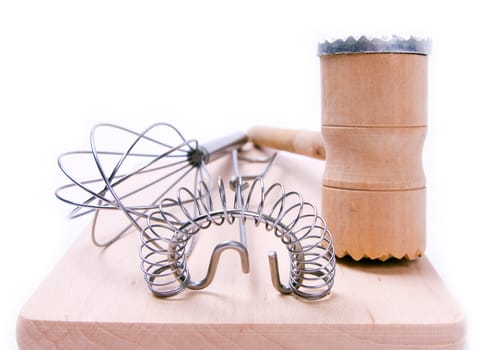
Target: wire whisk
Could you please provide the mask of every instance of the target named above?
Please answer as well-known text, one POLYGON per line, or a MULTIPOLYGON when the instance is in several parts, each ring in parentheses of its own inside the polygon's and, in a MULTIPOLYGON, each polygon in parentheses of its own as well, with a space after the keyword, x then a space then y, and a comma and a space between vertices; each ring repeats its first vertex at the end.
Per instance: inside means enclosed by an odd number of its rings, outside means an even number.
POLYGON ((58 166, 71 182, 57 189, 56 195, 60 200, 76 206, 70 215, 71 219, 91 213, 95 213, 91 228, 91 236, 94 244, 104 248, 116 241, 132 228, 144 231, 140 219, 146 219, 152 211, 158 209, 160 200, 188 181, 194 189, 201 180, 211 186, 212 178, 206 164, 227 154, 232 150, 240 147, 247 142, 247 136, 242 133, 236 133, 201 146, 196 139, 186 139, 177 128, 170 124, 161 122, 152 125, 140 133, 121 126, 112 124, 98 124, 90 132, 90 150, 75 151, 64 153, 58 157, 58 166), (100 210, 121 210, 129 220, 127 225, 108 239, 100 241, 96 233, 96 225, 100 210))
MULTIPOLYGON (((187 289, 199 290, 206 287, 213 281, 220 255, 226 250, 235 250, 240 256, 243 273, 249 273, 249 258, 247 249, 246 222, 251 221, 257 226, 262 225, 266 230, 272 232, 286 248, 290 261, 288 282, 283 284, 280 277, 277 254, 273 251, 268 254, 272 283, 275 289, 283 294, 293 294, 303 298, 313 300, 323 298, 329 294, 334 282, 335 270, 335 252, 332 236, 324 219, 319 215, 314 205, 304 201, 300 193, 292 191, 286 192, 281 183, 274 183, 266 188, 261 176, 243 177, 238 173, 238 151, 232 151, 232 161, 235 175, 230 181, 231 191, 226 190, 225 182, 219 176, 215 191, 210 191, 210 186, 203 181, 199 182, 195 191, 185 187, 180 187, 175 198, 163 198, 159 205, 159 210, 151 213, 141 236, 141 267, 148 287, 155 296, 168 297, 176 295, 187 289), (231 225, 238 222, 240 234, 240 241, 226 241, 218 243, 212 253, 206 276, 197 282, 191 279, 188 263, 187 246, 196 235, 214 225, 218 226, 226 224, 231 225)), ((267 170, 275 158, 271 158, 267 170)))

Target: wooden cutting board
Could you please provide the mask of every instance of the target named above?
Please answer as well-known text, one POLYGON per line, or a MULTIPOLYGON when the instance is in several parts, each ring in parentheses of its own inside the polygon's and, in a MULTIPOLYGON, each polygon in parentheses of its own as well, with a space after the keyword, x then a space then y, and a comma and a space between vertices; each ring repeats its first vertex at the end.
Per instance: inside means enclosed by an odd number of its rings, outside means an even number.
MULTIPOLYGON (((423 349, 460 349, 464 347, 465 330, 463 314, 427 258, 423 257, 414 262, 393 260, 385 262, 339 260, 334 287, 330 296, 317 302, 309 302, 290 296, 283 296, 272 288, 266 251, 277 249, 284 269, 284 248, 272 233, 248 224, 248 231, 251 272, 242 274, 240 262, 234 252, 226 252, 222 257, 214 281, 208 288, 198 291, 188 290, 173 298, 161 299, 154 297, 147 288, 140 270, 139 247, 139 233, 133 232, 106 249, 100 249, 91 244, 87 228, 24 306, 18 317, 17 336, 20 349, 243 349, 423 349)), ((301 191, 306 199, 319 206, 320 180, 324 165, 321 161, 281 153, 264 182, 269 185, 276 179, 289 189, 301 191)), ((237 225, 223 226, 203 232, 188 263, 194 279, 204 274, 212 247, 221 240, 234 239, 238 236, 237 225)), ((121 219, 113 212, 104 214, 100 229, 110 231, 110 223, 121 219)))

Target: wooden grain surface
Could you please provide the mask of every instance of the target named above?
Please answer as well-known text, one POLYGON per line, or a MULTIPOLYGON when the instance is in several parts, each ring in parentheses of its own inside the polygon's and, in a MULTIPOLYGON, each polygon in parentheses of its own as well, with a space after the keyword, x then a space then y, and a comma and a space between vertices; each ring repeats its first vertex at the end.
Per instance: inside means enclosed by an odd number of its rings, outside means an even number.
POLYGON ((422 55, 395 53, 383 53, 373 54, 363 53, 358 54, 326 55, 320 56, 321 62, 322 125, 327 126, 396 127, 403 126, 407 127, 427 125, 427 107, 428 61, 427 56, 422 55))
MULTIPOLYGON (((139 237, 136 231, 104 250, 92 246, 87 229, 25 304, 18 317, 17 336, 20 349, 213 349, 217 348, 244 349, 291 349, 314 348, 343 349, 462 349, 464 342, 464 322, 462 312, 425 256, 417 261, 391 260, 386 262, 339 260, 335 285, 330 296, 318 302, 307 302, 291 296, 282 296, 271 286, 266 251, 276 248, 280 254, 282 268, 287 267, 283 246, 270 232, 248 225, 251 272, 242 274, 238 257, 230 251, 223 255, 213 284, 201 291, 188 291, 169 299, 159 299, 152 296, 146 286, 139 268, 140 262, 138 257, 139 237)), ((290 188, 303 192, 305 198, 319 204, 322 161, 281 154, 265 182, 277 179, 290 188)), ((208 265, 208 252, 214 244, 223 239, 235 239, 238 234, 236 225, 205 231, 188 263, 194 278, 203 274, 208 265)), ((105 217, 103 229, 110 230, 109 222, 118 220, 114 213, 112 217, 105 217)))
POLYGON ((415 259, 425 253, 426 227, 425 175, 422 163, 422 152, 427 128, 428 60, 426 55, 399 53, 353 53, 348 54, 320 56, 321 70, 322 132, 327 161, 323 182, 323 208, 329 220, 337 222, 334 230, 339 246, 338 256, 349 254, 354 260, 363 257, 385 260, 391 257, 415 259))
POLYGON ((320 131, 301 130, 269 127, 259 126, 254 126, 248 130, 249 139, 255 144, 262 147, 269 147, 293 153, 307 156, 322 160, 326 159, 326 153, 322 135, 320 131))
POLYGON ((338 257, 350 256, 357 261, 363 258, 378 259, 384 261, 393 257, 398 259, 405 258, 413 260, 419 258, 424 252, 426 245, 426 193, 425 189, 395 191, 381 191, 347 190, 322 186, 322 201, 328 218, 332 218, 332 229, 338 257), (345 220, 350 214, 353 220, 345 220))
POLYGON ((350 127, 323 127, 322 132, 323 138, 327 151, 327 159, 323 182, 325 186, 343 189, 370 190, 410 190, 424 188, 426 184, 424 171, 422 163, 422 151, 427 129, 423 127, 372 128, 350 127))

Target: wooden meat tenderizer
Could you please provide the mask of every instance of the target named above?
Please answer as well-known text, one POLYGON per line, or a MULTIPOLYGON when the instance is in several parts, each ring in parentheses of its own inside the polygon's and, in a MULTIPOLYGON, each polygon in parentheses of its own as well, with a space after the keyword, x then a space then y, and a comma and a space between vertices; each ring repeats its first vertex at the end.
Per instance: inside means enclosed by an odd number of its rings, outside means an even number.
POLYGON ((392 257, 414 260, 424 253, 426 241, 426 196, 425 177, 422 164, 422 152, 427 126, 427 56, 430 51, 430 41, 411 38, 407 40, 396 37, 389 39, 370 39, 363 37, 357 40, 351 38, 319 44, 322 86, 322 138, 317 138, 316 133, 282 129, 254 128, 249 131, 249 136, 255 144, 277 148, 326 160, 322 189, 322 213, 327 218, 332 232, 338 257, 350 256, 357 261, 363 258, 378 259, 384 261, 392 257))

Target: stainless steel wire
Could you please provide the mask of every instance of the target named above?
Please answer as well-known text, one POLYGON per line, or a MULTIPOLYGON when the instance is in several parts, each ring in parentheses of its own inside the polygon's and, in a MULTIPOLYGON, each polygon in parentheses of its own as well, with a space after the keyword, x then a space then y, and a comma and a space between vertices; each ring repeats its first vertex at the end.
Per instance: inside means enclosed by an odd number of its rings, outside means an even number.
POLYGON ((331 234, 324 219, 318 215, 315 206, 305 201, 299 192, 286 192, 282 184, 276 183, 266 187, 262 179, 273 163, 275 156, 260 160, 241 156, 238 151, 248 140, 245 134, 237 133, 201 146, 197 140, 184 138, 178 129, 167 123, 157 123, 140 132, 112 124, 99 124, 92 129, 90 137, 90 150, 63 153, 58 159, 59 167, 71 182, 55 191, 60 200, 76 206, 69 216, 73 218, 94 213, 91 230, 92 240, 96 246, 107 247, 133 228, 141 233, 141 268, 149 288, 155 296, 166 297, 175 295, 188 288, 196 290, 206 288, 213 280, 221 254, 227 250, 234 250, 239 254, 243 272, 248 273, 250 269, 246 227, 248 220, 273 233, 285 247, 289 257, 289 278, 286 284, 281 281, 276 252, 268 252, 272 285, 282 294, 292 294, 307 299, 319 299, 329 294, 334 282, 335 268, 335 252, 331 234), (233 224, 237 222, 239 229, 239 240, 229 240, 218 243, 212 251, 206 277, 196 281, 191 278, 188 266, 188 260, 198 233, 214 225, 233 224), (104 210, 116 210, 125 214, 129 223, 104 241, 99 240, 96 229, 99 213, 104 210), (231 152, 234 175, 228 182, 230 190, 226 190, 224 179, 220 177, 215 185, 206 164, 231 152), (260 175, 245 176, 240 174, 238 165, 240 160, 266 163, 266 168, 260 175), (87 175, 86 167, 90 167, 91 173, 87 175), (113 142, 120 137, 124 142, 113 142), (120 150, 113 145, 123 145, 120 150))
POLYGON ((205 145, 200 145, 196 139, 185 139, 179 130, 170 124, 161 122, 151 125, 143 131, 139 132, 114 124, 100 124, 91 129, 89 150, 67 152, 58 157, 58 166, 71 182, 57 189, 56 195, 60 200, 75 206, 69 217, 73 218, 94 213, 91 231, 92 240, 95 245, 105 247, 116 241, 132 228, 143 231, 143 226, 140 220, 148 217, 152 211, 158 209, 160 200, 186 181, 191 182, 193 189, 201 180, 210 185, 212 180, 206 164, 241 146, 247 142, 247 136, 242 133, 233 134, 205 145), (129 220, 119 231, 103 241, 98 238, 96 227, 100 210, 121 210, 129 220))
POLYGON ((334 282, 335 270, 335 251, 331 234, 324 219, 319 215, 314 205, 304 201, 300 193, 294 191, 286 192, 281 183, 275 183, 266 188, 260 176, 243 178, 239 173, 238 168, 237 151, 232 151, 233 165, 235 174, 230 183, 232 191, 227 191, 224 180, 219 176, 214 194, 210 190, 210 186, 203 181, 199 182, 195 191, 185 187, 180 187, 175 197, 166 197, 161 200, 158 210, 151 213, 141 236, 141 266, 148 288, 158 297, 168 297, 176 295, 187 289, 201 289, 207 287, 213 279, 220 256, 226 249, 234 250, 239 253, 244 274, 249 272, 249 259, 247 250, 245 224, 250 220, 257 226, 261 225, 276 236, 285 247, 289 257, 289 279, 286 284, 282 284, 279 272, 277 255, 274 251, 269 253, 269 261, 272 283, 276 290, 283 294, 293 294, 303 298, 313 300, 323 298, 329 294, 334 282), (197 234, 213 225, 233 224, 239 222, 240 240, 220 242, 213 250, 206 276, 198 281, 192 280, 188 264, 187 245, 197 234))

